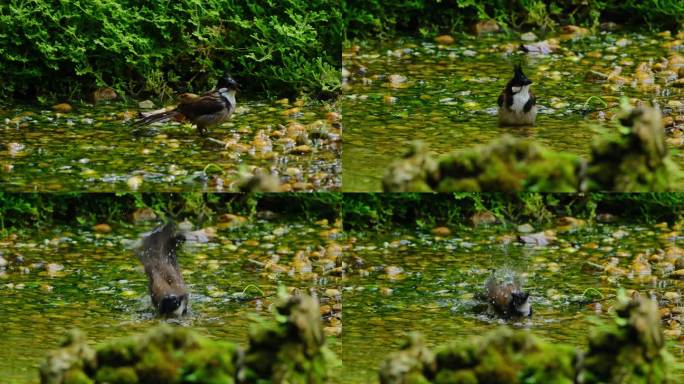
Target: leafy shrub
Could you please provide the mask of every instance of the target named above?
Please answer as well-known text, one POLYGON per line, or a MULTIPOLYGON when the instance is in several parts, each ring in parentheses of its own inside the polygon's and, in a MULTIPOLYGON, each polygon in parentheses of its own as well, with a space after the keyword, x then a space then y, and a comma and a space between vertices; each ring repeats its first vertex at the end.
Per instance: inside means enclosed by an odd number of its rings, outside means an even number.
POLYGON ((157 94, 164 97, 173 90, 198 91, 211 88, 216 78, 228 70, 249 90, 277 94, 335 92, 339 86, 339 69, 341 65, 341 16, 336 0, 189 0, 177 1, 155 0, 72 0, 55 1, 41 0, 9 0, 0 3, 0 60, 2 87, 0 97, 20 97, 33 98, 50 93, 65 97, 82 97, 97 87, 110 86, 129 95, 157 94))
POLYGON ((462 31, 478 20, 495 19, 504 25, 518 28, 524 26, 547 28, 566 23, 594 26, 602 19, 610 20, 629 25, 646 25, 650 27, 674 27, 684 16, 684 4, 679 0, 528 0, 396 0, 389 6, 383 0, 345 0, 343 4, 343 17, 346 28, 345 33, 348 38, 367 36, 379 33, 392 34, 396 32, 403 32, 433 34, 437 32, 450 33, 456 31, 462 31))

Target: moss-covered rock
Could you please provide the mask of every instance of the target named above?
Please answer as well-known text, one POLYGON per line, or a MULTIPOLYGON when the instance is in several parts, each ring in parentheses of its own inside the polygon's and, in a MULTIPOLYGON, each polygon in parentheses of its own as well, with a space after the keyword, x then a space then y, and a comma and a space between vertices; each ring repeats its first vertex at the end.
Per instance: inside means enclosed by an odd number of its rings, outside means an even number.
POLYGON ((501 328, 483 337, 466 342, 454 342, 438 350, 436 354, 436 383, 560 383, 572 384, 574 372, 573 365, 576 353, 573 347, 561 346, 546 342, 525 331, 514 331, 508 328, 501 328))
POLYGON ((505 135, 491 144, 444 155, 438 159, 439 178, 429 181, 435 190, 442 192, 458 190, 463 191, 534 191, 569 192, 577 190, 579 183, 579 175, 582 164, 578 156, 560 153, 555 153, 528 139, 518 139, 509 135, 505 135))
POLYGON ((401 383, 409 384, 430 383, 425 375, 430 376, 435 369, 435 360, 434 355, 429 349, 424 346, 424 342, 421 335, 417 333, 410 333, 399 351, 391 353, 387 359, 382 364, 380 368, 380 380, 381 384, 401 383))
POLYGON ((60 345, 60 349, 48 353, 46 359, 40 367, 41 384, 89 384, 94 382, 83 371, 92 371, 96 365, 96 354, 94 350, 86 344, 86 340, 85 336, 82 332, 75 330, 71 330, 66 336, 60 345))
POLYGON ((595 140, 591 149, 591 158, 586 171, 586 190, 622 191, 639 192, 637 191, 667 191, 672 189, 672 181, 678 177, 676 167, 667 155, 667 147, 664 130, 661 120, 661 114, 658 109, 646 106, 635 108, 625 105, 618 116, 622 126, 618 129, 617 133, 595 140))
POLYGON ((100 345, 94 350, 87 346, 83 336, 73 337, 61 349, 51 352, 47 360, 41 367, 41 383, 99 383, 122 384, 155 383, 163 382, 170 383, 198 382, 205 383, 233 383, 236 371, 235 362, 241 353, 235 344, 207 339, 186 328, 172 327, 166 324, 162 324, 141 335, 132 336, 100 345))
POLYGON ((668 382, 667 368, 671 356, 664 350, 664 340, 660 325, 660 318, 657 306, 654 302, 641 298, 633 300, 622 299, 616 310, 616 318, 613 323, 594 329, 589 338, 589 349, 583 356, 577 378, 577 383, 663 383, 668 382))
POLYGON ((243 383, 260 383, 270 379, 275 383, 302 383, 313 384, 326 382, 329 367, 334 355, 325 345, 325 339, 320 320, 320 312, 318 302, 309 296, 287 296, 281 295, 275 305, 276 317, 276 322, 254 326, 250 329, 248 349, 244 359, 244 363, 239 374, 239 380, 243 383))
POLYGON ((576 191, 579 187, 579 176, 582 165, 581 159, 574 155, 555 153, 528 139, 518 139, 509 135, 505 135, 498 140, 486 145, 446 154, 435 160, 428 153, 424 145, 414 144, 410 151, 400 160, 392 164, 383 178, 383 187, 385 191, 395 192, 418 191, 436 191, 440 192, 459 191, 546 191, 567 192, 576 191))
POLYGON ((437 178, 437 163, 430 155, 425 144, 419 141, 412 143, 408 151, 404 154, 403 158, 391 164, 388 170, 382 180, 384 190, 392 192, 406 192, 410 191, 419 192, 428 192, 433 190, 428 184, 428 180, 437 178))

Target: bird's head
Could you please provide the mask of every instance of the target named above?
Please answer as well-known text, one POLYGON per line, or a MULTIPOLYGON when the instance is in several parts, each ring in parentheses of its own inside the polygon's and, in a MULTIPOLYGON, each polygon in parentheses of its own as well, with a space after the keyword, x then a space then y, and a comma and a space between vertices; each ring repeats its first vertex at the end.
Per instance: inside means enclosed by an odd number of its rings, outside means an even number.
POLYGON ((227 74, 226 75, 219 79, 217 85, 217 89, 222 89, 224 88, 230 90, 239 90, 240 86, 240 85, 231 75, 227 74))
POLYGON ((520 64, 516 64, 514 68, 514 76, 509 82, 507 86, 511 88, 514 94, 518 92, 525 86, 529 86, 533 82, 528 78, 527 78, 523 72, 520 64))

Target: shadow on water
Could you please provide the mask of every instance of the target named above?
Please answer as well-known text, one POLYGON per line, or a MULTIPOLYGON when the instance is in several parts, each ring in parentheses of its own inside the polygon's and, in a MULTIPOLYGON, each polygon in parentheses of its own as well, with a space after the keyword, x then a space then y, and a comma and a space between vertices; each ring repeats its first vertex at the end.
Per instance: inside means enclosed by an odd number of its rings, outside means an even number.
MULTIPOLYGON (((5 269, 0 267, 0 307, 2 315, 3 357, 0 361, 0 374, 3 383, 38 382, 38 367, 48 350, 55 349, 67 331, 75 327, 85 331, 90 341, 96 343, 127 335, 146 331, 158 321, 151 309, 147 292, 147 279, 130 246, 140 233, 150 230, 151 226, 113 225, 113 233, 99 234, 83 228, 54 227, 35 232, 20 233, 16 239, 2 239, 1 257, 10 264, 5 269)), ((316 268, 297 268, 296 255, 307 255, 335 243, 329 235, 335 228, 326 224, 305 224, 283 220, 274 220, 246 224, 238 229, 219 228, 216 237, 203 244, 187 243, 178 251, 179 263, 191 294, 189 315, 179 320, 168 320, 180 326, 189 326, 203 334, 246 345, 247 332, 255 317, 272 318, 270 307, 280 284, 317 295, 322 305, 330 308, 341 304, 341 299, 326 296, 331 290, 339 292, 339 282, 333 277, 315 278, 316 268), (261 267, 247 260, 272 261, 272 267, 261 267)), ((341 328, 339 316, 322 313, 323 325, 328 329, 341 328)), ((332 349, 341 357, 338 338, 328 337, 332 349)))
MULTIPOLYGON (((397 227, 387 234, 348 233, 350 239, 357 239, 350 254, 365 260, 365 268, 345 282, 345 330, 342 339, 345 365, 355 368, 345 370, 344 381, 350 383, 377 382, 378 368, 389 352, 397 350, 409 331, 421 331, 430 347, 441 346, 452 340, 461 340, 493 330, 506 322, 488 313, 480 298, 486 280, 492 269, 510 268, 521 273, 526 281, 524 287, 530 293, 534 312, 531 318, 507 323, 513 327, 528 329, 545 339, 586 347, 588 331, 593 325, 593 318, 609 319, 609 312, 619 288, 640 290, 641 294, 658 299, 662 308, 682 309, 680 301, 668 302, 667 297, 680 296, 684 283, 671 277, 655 278, 662 272, 655 270, 648 276, 634 276, 631 264, 640 253, 649 256, 683 245, 682 238, 666 229, 649 226, 623 226, 615 224, 589 226, 572 233, 558 233, 556 241, 547 246, 522 245, 515 241, 515 231, 494 228, 460 229, 442 240, 423 232, 397 227), (607 273, 596 267, 610 265, 613 261, 625 274, 607 273), (605 299, 591 298, 589 288, 595 288, 605 299)), ((669 350, 679 362, 684 361, 684 345, 679 338, 681 327, 680 322, 669 323, 664 319, 669 350)), ((684 378, 684 372, 679 372, 677 377, 684 378)))
MULTIPOLYGON (((530 137, 553 149, 586 156, 593 137, 614 127, 611 121, 613 109, 583 116, 580 112, 590 96, 600 96, 612 106, 622 95, 648 101, 655 99, 666 109, 667 103, 682 98, 681 89, 669 87, 634 86, 630 83, 621 86, 605 81, 586 81, 589 69, 608 74, 619 66, 624 76, 633 76, 636 67, 642 62, 658 62, 672 53, 664 45, 671 41, 654 34, 601 34, 574 41, 562 41, 560 51, 547 55, 526 55, 515 52, 520 40, 503 37, 487 37, 457 36, 455 45, 449 46, 413 39, 379 42, 350 42, 343 55, 344 83, 342 105, 346 118, 343 181, 344 191, 381 191, 381 178, 390 163, 406 150, 410 141, 423 140, 436 155, 486 143, 506 133, 519 137, 530 137), (540 107, 536 126, 525 128, 502 128, 498 126, 496 102, 499 94, 512 75, 513 63, 523 61, 524 72, 535 83, 531 86, 540 107)), ((675 159, 681 166, 684 161, 676 149, 675 159)), ((590 101, 589 107, 603 107, 590 101)))
POLYGON ((147 191, 236 191, 245 174, 253 174, 258 167, 261 173, 278 175, 283 190, 339 190, 340 170, 339 122, 331 119, 336 108, 334 104, 315 103, 297 108, 288 103, 270 103, 242 101, 230 121, 210 131, 209 136, 219 142, 200 137, 193 126, 170 122, 144 128, 141 135, 133 134, 130 124, 137 115, 138 107, 128 109, 120 105, 75 105, 74 111, 63 115, 48 109, 20 106, 8 106, 0 109, 0 183, 5 191, 80 191, 103 192, 134 190, 147 191))

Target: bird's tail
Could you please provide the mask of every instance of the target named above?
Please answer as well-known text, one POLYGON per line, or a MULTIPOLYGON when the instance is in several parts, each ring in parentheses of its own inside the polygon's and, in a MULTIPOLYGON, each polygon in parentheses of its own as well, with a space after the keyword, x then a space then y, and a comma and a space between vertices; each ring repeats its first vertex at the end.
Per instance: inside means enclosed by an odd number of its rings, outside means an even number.
POLYGON ((139 259, 146 267, 152 264, 161 263, 165 263, 177 265, 176 252, 179 245, 185 240, 183 235, 177 232, 176 225, 172 222, 168 222, 156 228, 150 233, 143 237, 142 241, 137 250, 137 255, 139 259))
POLYGON ((179 112, 175 110, 174 110, 153 114, 145 117, 137 121, 132 124, 133 127, 140 127, 148 125, 157 122, 170 120, 179 114, 179 112))

